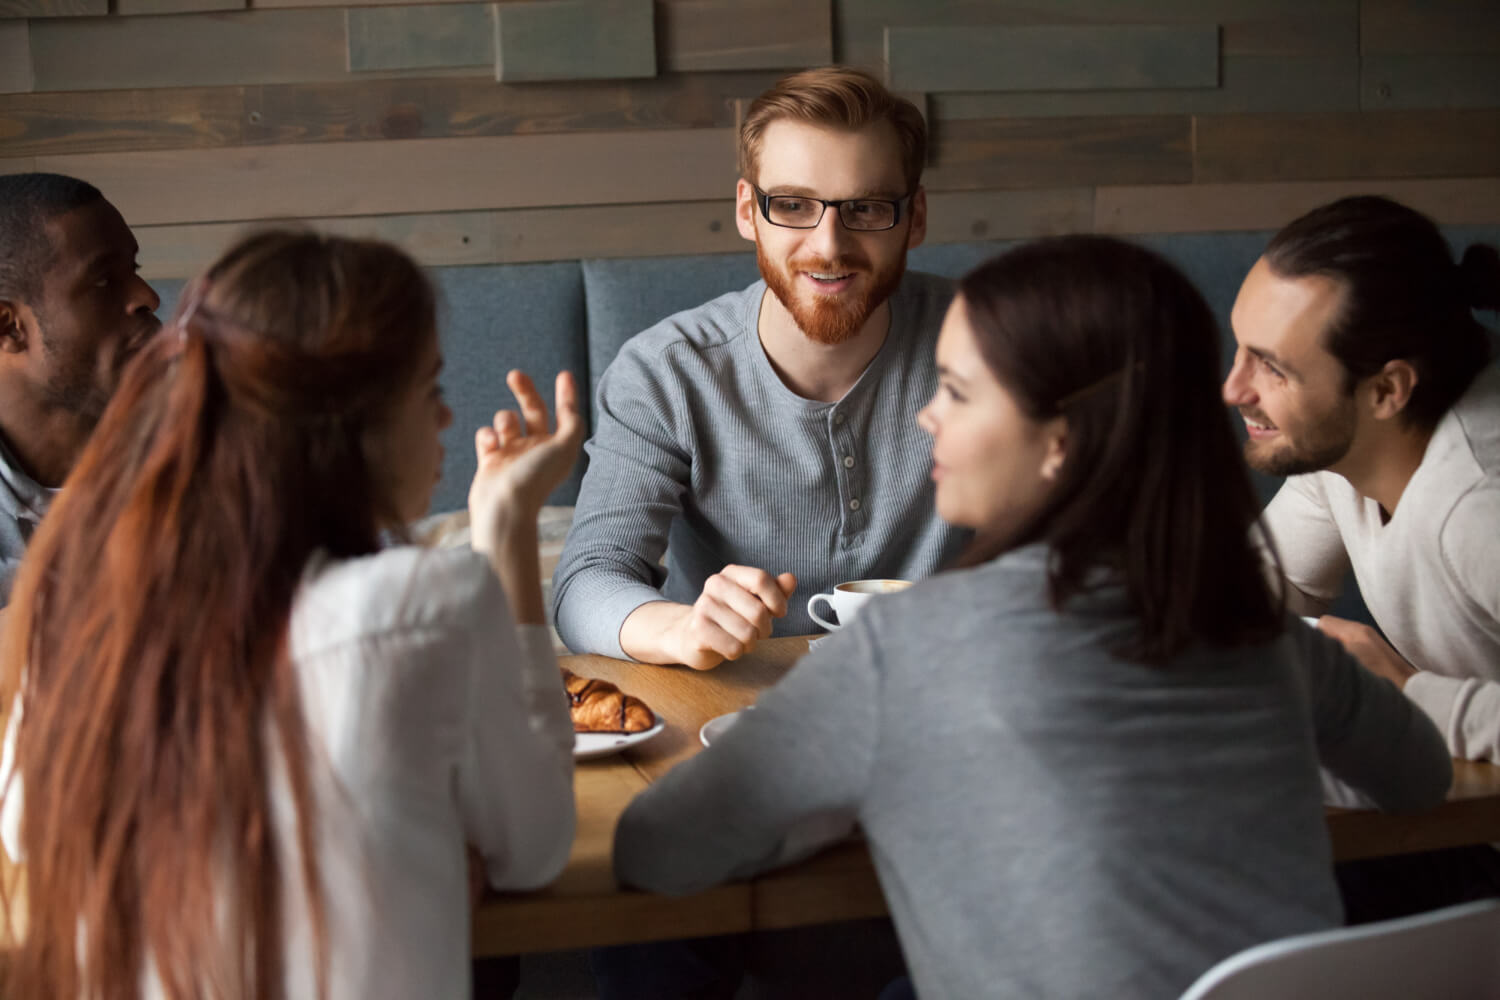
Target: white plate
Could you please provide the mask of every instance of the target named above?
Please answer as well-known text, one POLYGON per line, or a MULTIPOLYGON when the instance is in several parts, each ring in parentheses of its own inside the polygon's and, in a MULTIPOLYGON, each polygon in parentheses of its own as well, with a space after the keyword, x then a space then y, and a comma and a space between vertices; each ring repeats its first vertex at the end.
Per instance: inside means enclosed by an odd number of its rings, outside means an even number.
POLYGON ((728 729, 735 724, 742 712, 752 710, 747 709, 729 713, 708 720, 701 728, 699 734, 700 740, 705 747, 723 736, 728 729))
POLYGON ((575 733, 574 760, 586 760, 611 755, 633 746, 640 744, 656 736, 665 729, 665 721, 658 716, 656 724, 646 730, 637 733, 581 732, 575 733))

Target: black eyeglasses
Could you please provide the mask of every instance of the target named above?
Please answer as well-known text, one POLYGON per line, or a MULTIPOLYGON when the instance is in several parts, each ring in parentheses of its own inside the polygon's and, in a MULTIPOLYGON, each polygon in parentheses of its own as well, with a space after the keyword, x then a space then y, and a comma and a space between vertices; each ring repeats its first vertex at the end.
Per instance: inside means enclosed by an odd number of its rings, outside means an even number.
POLYGON ((898 199, 860 199, 828 200, 802 195, 770 195, 752 184, 762 216, 770 223, 779 227, 797 229, 813 229, 819 225, 827 208, 835 208, 844 227, 852 231, 880 231, 892 229, 900 220, 902 207, 910 198, 910 194, 898 199))

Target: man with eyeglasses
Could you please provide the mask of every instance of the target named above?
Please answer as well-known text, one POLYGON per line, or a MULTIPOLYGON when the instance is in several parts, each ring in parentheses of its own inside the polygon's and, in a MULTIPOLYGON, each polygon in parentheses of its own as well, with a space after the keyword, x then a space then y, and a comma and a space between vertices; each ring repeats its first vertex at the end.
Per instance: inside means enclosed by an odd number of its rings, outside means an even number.
POLYGON ((573 524, 554 581, 555 621, 571 649, 707 669, 742 655, 765 636, 813 632, 805 596, 851 579, 924 577, 954 554, 963 539, 934 515, 928 441, 914 418, 935 387, 934 343, 953 290, 950 281, 905 270, 906 253, 925 237, 926 199, 919 182, 926 151, 926 126, 918 110, 860 71, 834 66, 790 75, 751 103, 740 130, 736 215, 740 234, 755 244, 762 281, 665 320, 627 342, 598 384, 596 430, 573 524))

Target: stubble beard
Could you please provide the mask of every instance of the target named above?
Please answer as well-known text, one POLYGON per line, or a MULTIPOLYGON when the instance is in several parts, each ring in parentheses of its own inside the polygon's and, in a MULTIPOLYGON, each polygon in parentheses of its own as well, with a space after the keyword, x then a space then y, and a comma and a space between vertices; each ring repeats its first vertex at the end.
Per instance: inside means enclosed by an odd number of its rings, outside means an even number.
POLYGON ((875 311, 894 293, 904 273, 906 261, 906 248, 884 270, 874 271, 866 257, 844 256, 831 260, 817 257, 794 258, 783 268, 767 256, 762 245, 757 240, 756 251, 758 268, 768 287, 788 311, 808 340, 834 347, 855 337, 875 311), (817 295, 805 298, 797 294, 797 274, 805 271, 824 273, 852 273, 865 276, 864 290, 852 298, 817 295))
POLYGON ((1355 415, 1352 398, 1344 398, 1325 416, 1309 423, 1312 430, 1299 441, 1293 441, 1283 431, 1281 447, 1267 448, 1260 442, 1248 439, 1244 445, 1245 460, 1251 468, 1264 474, 1281 477, 1306 474, 1327 469, 1343 459, 1352 446, 1355 427, 1355 415))

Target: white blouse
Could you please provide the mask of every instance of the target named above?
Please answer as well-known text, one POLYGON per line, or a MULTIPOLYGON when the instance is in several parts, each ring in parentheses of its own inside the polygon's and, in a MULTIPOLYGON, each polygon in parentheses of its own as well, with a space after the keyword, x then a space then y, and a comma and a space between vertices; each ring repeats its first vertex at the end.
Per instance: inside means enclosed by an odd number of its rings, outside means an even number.
MULTIPOLYGON (((554 879, 568 859, 574 828, 572 726, 547 628, 516 625, 487 559, 467 549, 438 550, 406 546, 340 562, 314 558, 294 602, 288 636, 308 728, 319 864, 329 941, 328 998, 469 998, 470 942, 465 842, 479 848, 493 888, 531 889, 554 879)), ((287 997, 315 996, 313 945, 297 845, 297 820, 274 732, 268 728, 279 864, 286 891, 283 915, 287 997)), ((21 804, 18 787, 7 799, 0 825, 8 851, 16 858, 21 804)), ((8 730, 0 779, 12 768, 12 732, 8 730)), ((147 973, 146 995, 157 996, 155 977, 147 973)))

